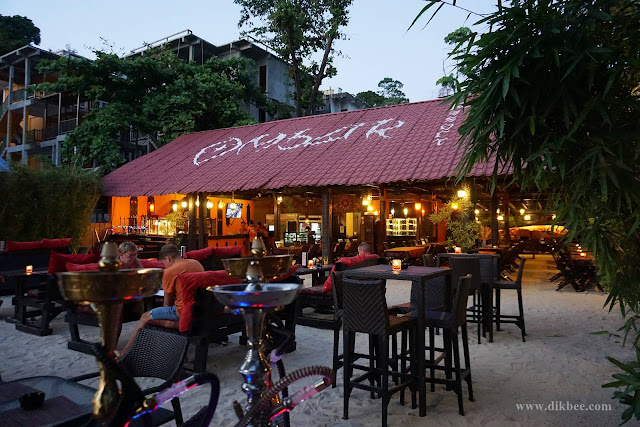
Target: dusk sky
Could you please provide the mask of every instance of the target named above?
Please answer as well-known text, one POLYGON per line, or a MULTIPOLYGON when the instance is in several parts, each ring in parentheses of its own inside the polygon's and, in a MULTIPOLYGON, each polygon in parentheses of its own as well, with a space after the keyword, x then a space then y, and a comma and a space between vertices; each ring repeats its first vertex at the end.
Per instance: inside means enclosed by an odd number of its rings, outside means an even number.
MULTIPOLYGON (((240 38, 238 23, 241 9, 230 0, 220 0, 179 2, 162 0, 152 1, 113 0, 106 2, 60 0, 53 2, 49 0, 1 0, 0 14, 27 16, 41 31, 41 48, 56 51, 69 46, 80 54, 92 58, 92 49, 105 49, 104 38, 116 53, 124 54, 131 50, 187 29, 217 46, 240 38)), ((335 59, 339 75, 323 82, 322 89, 338 88, 354 94, 367 90, 377 90, 377 83, 386 76, 404 82, 404 91, 411 101, 417 101, 436 98, 438 92, 435 81, 443 75, 443 64, 449 71, 450 63, 446 58, 449 48, 442 39, 450 32, 461 26, 469 26, 479 18, 473 15, 467 20, 467 12, 444 6, 437 17, 423 30, 428 18, 427 14, 407 33, 407 29, 426 2, 419 0, 355 0, 350 11, 350 23, 344 31, 349 39, 339 41, 337 47, 344 55, 335 59)), ((495 0, 460 0, 457 4, 478 12, 490 12, 495 4, 495 0)))

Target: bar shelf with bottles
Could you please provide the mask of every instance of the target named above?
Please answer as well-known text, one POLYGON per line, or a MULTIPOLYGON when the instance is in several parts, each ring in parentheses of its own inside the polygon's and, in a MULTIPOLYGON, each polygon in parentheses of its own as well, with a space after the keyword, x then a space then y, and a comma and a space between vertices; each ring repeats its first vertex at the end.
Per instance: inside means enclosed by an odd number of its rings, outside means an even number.
POLYGON ((417 218, 390 218, 386 220, 386 232, 387 236, 415 236, 417 233, 417 218))

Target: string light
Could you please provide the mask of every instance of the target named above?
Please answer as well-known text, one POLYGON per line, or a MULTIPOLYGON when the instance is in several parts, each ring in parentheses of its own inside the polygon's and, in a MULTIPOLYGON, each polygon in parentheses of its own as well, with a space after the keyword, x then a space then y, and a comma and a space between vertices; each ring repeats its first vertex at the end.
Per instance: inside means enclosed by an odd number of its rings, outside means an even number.
POLYGON ((208 199, 206 205, 207 209, 212 209, 213 207, 213 202, 209 200, 208 199))
POLYGON ((408 214, 408 208, 405 207, 403 210, 404 215, 407 216, 408 214))
POLYGON ((531 219, 531 215, 527 214, 528 215, 524 215, 524 220, 526 221, 530 221, 531 219))
POLYGON ((477 215, 479 215, 480 211, 479 209, 475 209, 474 213, 477 215))
POLYGON ((223 209, 225 204, 223 200, 219 200, 218 204, 218 208, 221 209, 223 209))
POLYGON ((419 211, 421 210, 421 204, 420 202, 416 202, 415 205, 414 204, 416 210, 419 211))
MULTIPOLYGON (((187 208, 188 204, 186 200, 182 200, 181 205, 181 206, 183 209, 187 208)), ((174 204, 176 207, 176 209, 173 210, 177 210, 177 205, 178 204, 174 204)))
POLYGON ((452 207, 453 210, 458 210, 459 206, 458 207, 458 203, 452 203, 451 207, 452 207))
POLYGON ((519 211, 521 215, 524 215, 525 213, 525 209, 520 209, 520 211, 519 211))
POLYGON ((172 208, 173 212, 176 212, 178 209, 178 205, 177 203, 173 203, 172 208))
POLYGON ((457 194, 459 198, 465 198, 467 197, 467 193, 466 190, 462 189, 457 191, 457 194))
POLYGON ((504 219, 505 218, 501 215, 500 215, 497 217, 498 221, 503 221, 504 219))

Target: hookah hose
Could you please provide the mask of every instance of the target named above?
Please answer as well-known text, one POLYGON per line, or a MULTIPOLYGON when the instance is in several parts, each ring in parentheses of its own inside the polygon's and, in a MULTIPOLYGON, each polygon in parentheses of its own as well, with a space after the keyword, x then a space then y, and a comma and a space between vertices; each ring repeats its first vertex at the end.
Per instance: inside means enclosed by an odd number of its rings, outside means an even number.
POLYGON ((282 378, 266 391, 237 424, 235 427, 246 427, 255 418, 259 416, 258 425, 267 425, 266 418, 270 419, 284 412, 288 412, 303 401, 311 397, 330 385, 332 381, 333 373, 332 369, 322 366, 309 366, 294 371, 282 378), (270 409, 272 399, 283 389, 294 382, 308 376, 322 376, 322 379, 308 385, 289 398, 288 397, 273 415, 265 413, 270 409))

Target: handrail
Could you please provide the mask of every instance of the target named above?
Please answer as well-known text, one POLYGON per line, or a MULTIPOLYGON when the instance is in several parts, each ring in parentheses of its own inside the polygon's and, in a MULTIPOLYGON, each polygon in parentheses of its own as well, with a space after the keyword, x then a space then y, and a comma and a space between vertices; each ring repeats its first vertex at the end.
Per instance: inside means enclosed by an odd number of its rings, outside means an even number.
POLYGON ((153 42, 148 43, 143 46, 134 49, 130 51, 130 54, 133 54, 140 50, 142 51, 150 48, 155 47, 156 44, 162 42, 161 44, 165 43, 170 41, 170 38, 177 36, 183 33, 187 33, 184 35, 189 35, 193 34, 191 30, 187 29, 182 31, 181 31, 171 35, 165 37, 160 39, 153 42))

